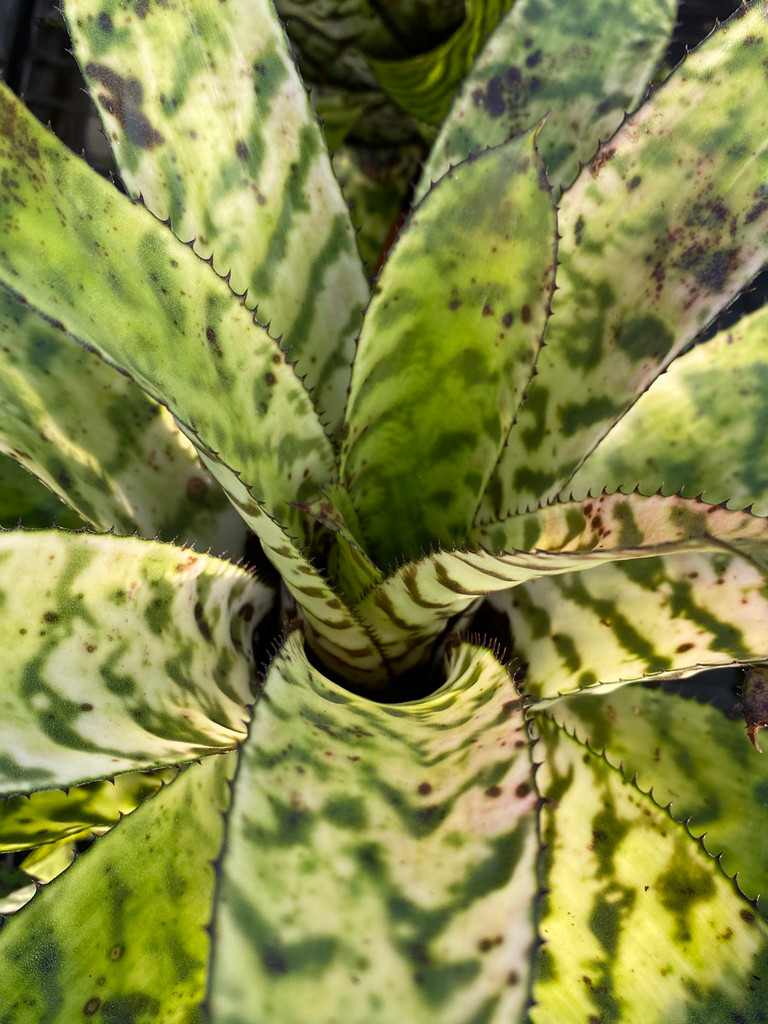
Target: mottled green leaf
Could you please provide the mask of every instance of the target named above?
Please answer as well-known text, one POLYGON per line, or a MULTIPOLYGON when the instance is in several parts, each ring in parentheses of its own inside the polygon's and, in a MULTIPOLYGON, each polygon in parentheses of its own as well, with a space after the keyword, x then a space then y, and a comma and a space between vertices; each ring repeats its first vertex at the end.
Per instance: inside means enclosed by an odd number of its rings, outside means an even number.
MULTIPOLYGON (((546 710, 565 729, 606 759, 644 792, 652 791, 653 800, 661 807, 669 806, 672 816, 685 825, 713 857, 721 855, 721 866, 730 877, 738 873, 738 886, 750 900, 768 892, 768 860, 765 849, 765 831, 768 812, 768 758, 759 756, 747 740, 743 718, 728 717, 719 709, 672 693, 628 685, 606 696, 585 695, 556 702, 546 710)), ((766 910, 763 900, 759 909, 766 910)))
POLYGON ((63 787, 139 768, 152 768, 198 757, 213 750, 231 748, 242 738, 253 694, 253 633, 271 603, 272 593, 248 573, 232 565, 188 550, 135 539, 48 532, 0 533, 0 646, 3 651, 3 673, 0 688, 0 792, 19 793, 63 787))
POLYGON ((211 1021, 241 1022, 369 1021, 456 1024, 482 1020, 488 1024, 520 1020, 524 1011, 533 931, 529 905, 535 891, 535 804, 521 703, 508 673, 488 651, 464 644, 452 653, 445 687, 433 696, 405 705, 376 705, 342 691, 308 664, 298 634, 293 632, 271 668, 242 751, 219 869, 212 933, 215 937, 207 1007, 211 1021))
POLYGON ((353 373, 341 467, 342 478, 360 518, 365 548, 381 567, 391 566, 402 556, 428 549, 431 541, 449 544, 462 541, 510 426, 531 373, 546 320, 553 279, 555 219, 551 199, 531 134, 456 167, 413 212, 384 268, 360 338, 353 373))
POLYGON ((401 107, 420 120, 438 125, 448 112, 454 94, 489 34, 512 4, 514 0, 466 0, 466 14, 461 24, 450 37, 433 50, 405 59, 394 61, 371 61, 372 67, 379 81, 389 94, 401 107))
MULTIPOLYGON (((240 554, 246 529, 200 462, 194 448, 176 426, 170 414, 128 380, 78 345, 11 295, 0 288, 0 448, 44 482, 58 497, 96 528, 184 542, 240 554)), ((51 526, 53 515, 46 522, 23 520, 25 526, 51 526)), ((55 516, 60 525, 71 525, 62 515, 55 516)))
MULTIPOLYGON (((354 607, 373 627, 387 661, 401 670, 421 661, 451 618, 465 610, 476 598, 506 590, 541 576, 568 574, 564 581, 554 585, 554 595, 588 588, 598 565, 615 560, 630 560, 628 573, 642 581, 654 570, 644 570, 637 556, 648 558, 667 552, 720 550, 722 559, 749 566, 749 593, 762 589, 760 574, 768 561, 768 522, 750 514, 683 498, 616 494, 577 502, 555 504, 475 531, 472 539, 491 548, 436 553, 398 568, 354 607), (585 584, 575 577, 588 568, 590 572, 585 584)), ((726 649, 739 659, 748 658, 748 646, 735 644, 742 612, 729 614, 720 626, 726 649)), ((618 622, 605 641, 628 646, 627 654, 644 657, 647 644, 638 642, 636 632, 622 633, 618 622)), ((561 632, 530 624, 548 659, 556 659, 561 632)), ((610 620, 625 600, 621 587, 616 581, 610 595, 617 604, 603 603, 598 620, 610 620)), ((739 572, 737 580, 729 580, 728 595, 739 594, 745 582, 739 572)), ((561 669, 550 677, 547 685, 562 685, 568 677, 561 669)), ((767 650, 768 636, 757 641, 756 650, 767 650)), ((707 605, 708 597, 696 587, 696 599, 707 605)), ((586 671, 577 653, 572 657, 580 673, 586 671)), ((712 597, 712 608, 724 612, 721 602, 712 597)), ((581 652, 579 634, 570 642, 581 652)), ((594 616, 594 608, 588 607, 587 616, 594 616)), ((759 600, 755 613, 764 606, 759 600)), ((680 614, 689 613, 687 604, 680 614)), ((626 617, 633 623, 634 612, 626 617)))
POLYGON ((592 452, 568 486, 576 495, 588 488, 639 484, 643 490, 680 491, 690 497, 701 494, 710 502, 728 501, 732 507, 752 504, 756 513, 768 514, 768 403, 768 307, 751 314, 674 361, 592 452))
POLYGON ((551 724, 536 721, 544 736, 534 750, 540 765, 536 774, 537 789, 543 798, 539 830, 546 847, 541 867, 544 896, 539 927, 543 942, 531 1016, 532 1024, 561 1024, 565 1021, 641 1021, 645 1024, 704 1024, 708 1021, 742 1021, 757 1024, 763 1017, 768 966, 768 926, 712 859, 672 818, 600 757, 551 724))
POLYGON ((593 568, 587 572, 537 579, 493 600, 508 615, 516 655, 527 667, 526 690, 542 698, 602 684, 609 689, 620 683, 650 677, 687 675, 701 668, 768 659, 768 586, 764 570, 748 559, 726 551, 717 554, 693 553, 618 562, 593 568))
POLYGON ((334 474, 335 457, 309 397, 278 345, 253 320, 252 313, 211 269, 140 206, 129 201, 60 144, 4 87, 0 92, 0 170, 10 184, 0 192, 0 284, 135 380, 151 397, 167 407, 202 452, 215 453, 243 477, 270 512, 300 530, 300 515, 286 503, 315 495, 318 484, 334 474))
POLYGON ((10 458, 0 457, 0 526, 6 529, 15 527, 21 522, 26 528, 46 528, 55 523, 69 529, 80 529, 86 525, 83 520, 62 503, 57 496, 20 465, 10 458))
POLYGON ((591 159, 600 140, 608 139, 618 127, 626 111, 636 108, 663 52, 675 22, 677 0, 573 0, 517 0, 487 42, 440 129, 416 191, 417 198, 451 166, 470 154, 517 136, 546 117, 536 141, 553 188, 571 183, 581 163, 591 159))
POLYGON ((231 273, 231 284, 238 293, 249 289, 261 323, 271 321, 273 334, 280 334, 334 432, 340 426, 356 335, 368 293, 348 213, 336 184, 320 129, 288 52, 284 35, 269 0, 176 0, 171 4, 144 4, 138 12, 131 6, 111 4, 105 9, 102 0, 68 0, 64 5, 79 61, 102 116, 124 181, 134 196, 141 194, 150 209, 161 218, 170 217, 174 231, 183 239, 195 238, 194 248, 222 274, 231 273))
POLYGON ((768 52, 763 2, 742 11, 703 43, 597 155, 562 197, 558 215, 560 263, 552 316, 534 380, 487 493, 480 520, 535 504, 564 488, 582 460, 668 363, 759 270, 768 255, 768 81, 764 67, 768 52))
POLYGON ((389 674, 377 642, 368 625, 345 604, 339 593, 308 557, 303 555, 293 540, 279 524, 265 513, 248 489, 230 468, 204 456, 203 461, 226 489, 231 500, 246 521, 258 532, 264 553, 278 570, 285 586, 298 603, 297 616, 302 619, 313 648, 321 653, 327 667, 338 672, 348 681, 375 690, 388 680, 389 674))
POLYGON ((60 839, 73 837, 86 830, 110 828, 148 796, 154 794, 164 782, 172 781, 176 769, 166 769, 150 773, 132 772, 117 776, 114 780, 93 782, 64 791, 56 790, 6 797, 0 801, 0 850, 28 849, 60 839))
POLYGON ((210 861, 217 856, 222 840, 222 813, 230 800, 227 783, 235 767, 235 754, 207 757, 200 765, 193 764, 99 840, 64 873, 35 897, 29 906, 6 922, 0 934, 0 1023, 5 1024, 67 1024, 91 1018, 111 1024, 138 1024, 162 1020, 164 1024, 202 1024, 198 1005, 204 993, 209 941, 204 929, 216 879, 210 861))

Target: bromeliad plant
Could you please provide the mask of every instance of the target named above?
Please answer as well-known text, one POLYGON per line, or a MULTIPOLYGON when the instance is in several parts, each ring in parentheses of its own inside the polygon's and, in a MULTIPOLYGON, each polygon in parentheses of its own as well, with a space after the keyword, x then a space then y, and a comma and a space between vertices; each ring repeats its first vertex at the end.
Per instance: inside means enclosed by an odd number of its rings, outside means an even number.
MULTIPOLYGON (((371 294, 320 129, 269 0, 67 0, 64 13, 131 200, 71 155, 4 88, 0 94, 0 426, 4 521, 39 527, 57 506, 90 529, 8 530, 0 536, 2 848, 29 851, 24 878, 53 879, 0 930, 0 1022, 112 1022, 468 1022, 764 1021, 768 991, 768 928, 757 896, 766 878, 768 771, 737 724, 713 708, 626 682, 684 676, 706 665, 752 665, 744 704, 752 737, 766 716, 768 497, 765 310, 685 351, 768 257, 768 3, 753 3, 716 31, 636 112, 676 17, 671 0, 516 0, 488 40, 438 132, 410 213, 371 294), (262 577, 202 550, 241 549, 247 523, 277 573, 262 577), (283 631, 264 672, 253 655, 283 631), (75 840, 102 834, 64 871, 75 840)), ((480 2, 430 60, 450 77, 479 47, 480 2)), ((382 63, 377 71, 393 95, 409 68, 382 63)))

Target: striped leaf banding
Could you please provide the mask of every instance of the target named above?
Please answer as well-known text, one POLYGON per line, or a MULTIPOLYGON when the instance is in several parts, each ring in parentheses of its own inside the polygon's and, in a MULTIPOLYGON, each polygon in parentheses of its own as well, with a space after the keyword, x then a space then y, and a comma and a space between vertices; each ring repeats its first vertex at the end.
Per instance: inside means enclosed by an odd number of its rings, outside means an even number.
MULTIPOLYGON (((635 561, 667 553, 718 550, 727 561, 737 556, 736 562, 749 560, 758 570, 766 565, 768 537, 767 521, 750 513, 675 497, 618 493, 580 501, 559 503, 474 530, 472 539, 488 546, 475 551, 440 552, 400 568, 363 598, 355 609, 375 630, 385 657, 390 665, 406 668, 419 662, 450 619, 468 607, 477 597, 497 593, 544 576, 569 574, 563 587, 580 585, 571 581, 571 575, 613 561, 635 561)), ((541 636, 545 645, 549 642, 550 633, 541 636)))
POLYGON ((590 572, 541 578, 493 599, 495 604, 508 616, 518 658, 526 665, 526 690, 542 700, 583 689, 608 690, 624 683, 647 678, 678 678, 708 667, 723 667, 768 659, 768 644, 765 625, 768 620, 768 590, 764 571, 748 560, 728 552, 711 553, 695 552, 661 557, 621 561, 592 568, 590 572))

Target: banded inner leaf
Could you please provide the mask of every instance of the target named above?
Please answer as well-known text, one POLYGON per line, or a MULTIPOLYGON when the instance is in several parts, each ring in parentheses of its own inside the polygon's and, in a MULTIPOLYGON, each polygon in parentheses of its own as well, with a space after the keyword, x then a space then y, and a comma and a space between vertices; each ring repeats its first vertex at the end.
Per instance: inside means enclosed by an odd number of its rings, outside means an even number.
POLYGON ((381 85, 400 106, 414 117, 430 124, 439 125, 449 110, 454 93, 472 65, 486 38, 512 4, 514 0, 465 0, 465 18, 449 38, 432 50, 399 60, 372 60, 371 65, 381 85))
POLYGON ((145 4, 138 17, 130 6, 110 4, 107 10, 101 0, 69 0, 63 5, 78 59, 105 124, 123 180, 134 197, 140 195, 159 218, 169 217, 178 237, 193 240, 196 253, 212 260, 219 274, 231 273, 231 284, 238 293, 248 290, 259 309, 259 320, 280 335, 334 433, 340 426, 354 344, 368 292, 347 208, 341 197, 319 127, 290 56, 283 32, 269 0, 176 0, 171 4, 145 4), (169 59, 168 40, 173 39, 173 53, 169 59))
POLYGON ((558 215, 560 265, 547 340, 524 404, 488 489, 478 521, 537 504, 565 488, 579 464, 669 362, 757 273, 768 255, 768 203, 764 194, 768 167, 768 85, 763 66, 768 51, 763 2, 747 7, 711 35, 601 150, 562 197, 558 215))
MULTIPOLYGON (((550 675, 537 669, 536 685, 572 687, 572 671, 588 686, 603 678, 579 658, 579 634, 572 625, 550 629, 548 624, 564 603, 562 595, 588 593, 592 581, 611 580, 605 598, 597 598, 594 609, 586 597, 585 619, 603 624, 594 636, 594 625, 584 646, 588 663, 594 645, 618 655, 613 662, 599 662, 613 679, 627 664, 645 664, 651 649, 641 634, 650 627, 649 615, 661 615, 659 624, 677 616, 683 620, 660 639, 665 651, 674 636, 684 652, 695 650, 705 660, 749 659, 749 642, 762 652, 766 644, 758 623, 765 607, 763 595, 768 527, 765 520, 750 514, 683 498, 616 494, 578 502, 559 503, 473 531, 472 540, 490 545, 473 550, 441 551, 399 568, 363 597, 354 608, 375 630, 383 654, 391 665, 406 669, 422 660, 453 617, 461 614, 477 598, 505 591, 544 576, 563 577, 546 588, 543 583, 510 598, 511 615, 531 616, 518 638, 518 626, 512 626, 524 660, 532 661, 531 646, 548 666, 559 666, 550 675), (722 592, 700 592, 694 575, 669 610, 665 599, 656 612, 652 595, 638 604, 638 626, 633 625, 634 581, 651 589, 659 553, 706 551, 720 552, 711 562, 721 568, 722 592), (602 577, 598 567, 613 560, 630 567, 602 577), (728 610, 728 599, 743 603, 738 615, 728 610), (750 642, 743 640, 741 620, 749 630, 750 642), (702 630, 698 630, 683 621, 688 614, 702 630), (708 606, 723 619, 710 621, 708 606), (543 603, 535 596, 540 591, 548 595, 543 603), (721 653, 711 656, 708 643, 721 653), (645 558, 654 564, 645 570, 645 558)), ((669 571, 675 574, 678 557, 670 554, 669 571)), ((664 659, 655 671, 670 666, 664 659)))
POLYGON ((221 858, 212 929, 214 935, 207 1012, 215 1020, 274 1020, 286 1024, 314 1021, 401 1021, 404 1014, 417 1021, 457 1024, 481 1019, 490 1023, 523 1019, 533 936, 530 903, 535 893, 535 804, 521 703, 508 673, 488 651, 465 644, 453 651, 444 688, 430 698, 403 705, 374 705, 339 689, 306 662, 299 633, 293 632, 271 666, 241 755, 221 858))

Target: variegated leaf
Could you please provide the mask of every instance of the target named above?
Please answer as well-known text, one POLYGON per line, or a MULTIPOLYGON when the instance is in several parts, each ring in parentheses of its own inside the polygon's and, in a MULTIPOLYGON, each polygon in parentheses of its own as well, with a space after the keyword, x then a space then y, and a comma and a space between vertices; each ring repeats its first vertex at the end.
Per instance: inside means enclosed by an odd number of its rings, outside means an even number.
MULTIPOLYGON (((728 717, 717 708, 667 692, 628 685, 605 696, 591 694, 560 700, 546 709, 559 724, 609 762, 644 792, 650 792, 659 807, 668 807, 674 819, 684 822, 688 831, 701 841, 711 856, 720 857, 720 865, 730 877, 736 875, 739 887, 749 900, 768 893, 768 861, 765 844, 765 832, 768 815, 768 758, 761 758, 747 740, 743 719, 728 717)), ((759 907, 765 917, 766 903, 760 899, 759 907)))
POLYGON ((636 1021, 651 1024, 690 1021, 740 1021, 757 1024, 763 1017, 768 966, 768 925, 723 873, 719 865, 664 811, 605 761, 556 727, 538 720, 543 737, 535 749, 537 762, 536 786, 543 799, 539 831, 546 848, 542 864, 542 883, 546 890, 539 926, 543 940, 530 1017, 533 1024, 561 1024, 565 1021, 636 1021))
POLYGON ((14 460, 0 456, 0 527, 7 529, 15 527, 20 523, 26 527, 43 529, 55 524, 70 529, 76 530, 82 528, 87 524, 59 500, 57 496, 14 460))
MULTIPOLYGON (((226 490, 230 499, 246 521, 258 533, 264 553, 279 572, 283 583, 298 604, 297 616, 302 619, 313 648, 319 651, 328 668, 337 671, 350 683, 356 683, 372 691, 378 690, 388 681, 389 673, 378 644, 369 627, 342 599, 340 594, 309 558, 305 556, 279 523, 264 512, 249 490, 232 470, 220 461, 203 456, 203 461, 226 490)), ((356 563, 353 552, 342 550, 342 557, 356 563)))
POLYGON ((300 515, 288 502, 314 497, 319 485, 334 474, 335 457, 308 395, 279 347, 264 329, 254 324, 251 312, 216 274, 139 205, 133 204, 61 145, 4 87, 0 92, 0 169, 10 184, 0 192, 0 226, 6 243, 0 249, 0 284, 62 329, 134 379, 155 400, 168 407, 184 431, 204 453, 215 452, 243 477, 272 514, 300 531, 300 515))
POLYGON ((207 1008, 211 1021, 361 1021, 457 1024, 480 1019, 492 1024, 523 1019, 533 936, 530 906, 535 890, 535 803, 521 705, 508 673, 488 651, 464 644, 453 652, 445 686, 435 695, 404 705, 373 705, 336 687, 307 663, 298 633, 292 633, 270 670, 242 752, 218 870, 220 874, 211 929, 214 940, 207 1008))
MULTIPOLYGON (((372 624, 387 662, 401 671, 423 660, 452 617, 461 614, 477 598, 503 591, 543 576, 567 574, 562 582, 552 583, 552 594, 588 588, 602 562, 628 560, 630 578, 644 579, 648 573, 639 560, 667 552, 721 551, 721 563, 745 567, 748 584, 739 570, 725 591, 732 598, 744 589, 754 603, 753 618, 764 614, 762 574, 768 561, 768 522, 751 514, 680 498, 618 494, 554 505, 476 530, 472 539, 490 545, 491 549, 439 552, 400 567, 354 606, 362 618, 372 624), (584 583, 579 578, 585 569, 591 569, 584 583)), ((598 620, 613 619, 613 609, 623 609, 613 631, 603 629, 612 650, 627 648, 611 669, 616 672, 628 657, 644 658, 647 644, 638 643, 636 630, 622 631, 620 621, 633 622, 634 612, 623 611, 633 586, 628 581, 625 594, 618 582, 625 577, 617 576, 611 594, 616 606, 603 602, 598 620)), ((568 675, 559 664, 560 630, 532 622, 524 633, 527 641, 535 637, 547 662, 560 667, 548 677, 537 672, 537 682, 572 689, 568 675)), ((749 659, 748 646, 736 640, 735 616, 730 614, 719 632, 730 658, 749 659)), ((575 663, 587 686, 603 678, 575 657, 575 663)), ((724 602, 707 596, 706 589, 695 586, 696 599, 711 600, 724 615, 724 602)), ((686 629, 684 651, 706 648, 703 635, 692 645, 686 629)), ((756 651, 766 648, 768 634, 763 638, 755 626, 756 651)), ((511 606, 527 608, 528 595, 516 596, 511 606)), ((578 632, 568 646, 579 648, 578 632)), ((521 657, 530 661, 525 645, 521 657)), ((650 604, 640 605, 650 615, 650 604)))
POLYGON ((768 83, 763 66, 768 54, 765 5, 761 0, 735 16, 708 39, 598 153, 563 196, 558 215, 560 264, 551 320, 535 377, 486 495, 480 521, 533 505, 562 490, 587 454, 681 349, 750 281, 768 257, 768 83))
MULTIPOLYGON (((194 448, 176 426, 170 414, 128 380, 74 342, 10 294, 0 288, 0 448, 44 482, 64 502, 95 528, 186 542, 240 554, 246 532, 221 491, 201 465, 194 448)), ((25 520, 25 526, 51 526, 53 515, 44 523, 25 520)), ((62 516, 56 516, 60 525, 69 525, 62 516)))
POLYGON ((701 494, 710 502, 728 501, 731 506, 752 504, 758 514, 768 514, 768 403, 768 307, 762 308, 675 360, 591 454, 568 486, 576 495, 588 488, 640 483, 642 489, 678 491, 690 497, 701 494))
POLYGON ((130 772, 107 781, 92 782, 63 791, 55 790, 5 797, 0 802, 0 851, 30 849, 64 839, 71 839, 83 832, 96 829, 105 830, 115 825, 118 821, 175 776, 176 768, 170 768, 154 772, 130 772))
POLYGON ((358 513, 366 550, 381 567, 389 567, 402 557, 428 549, 431 543, 458 544, 464 537, 515 414, 534 363, 545 324, 553 282, 555 220, 551 195, 536 155, 533 132, 454 169, 413 212, 383 270, 359 341, 346 417, 348 431, 342 449, 341 476, 358 513))
POLYGON ((271 321, 273 334, 280 334, 334 432, 340 426, 354 345, 368 293, 349 216, 335 180, 323 139, 269 0, 177 0, 135 8, 112 4, 106 9, 101 0, 66 0, 64 8, 82 69, 102 115, 123 179, 134 196, 141 194, 151 210, 161 218, 169 217, 177 236, 194 239, 195 252, 212 260, 220 274, 230 273, 235 291, 249 290, 263 324, 271 321), (174 59, 168 59, 169 40, 173 40, 174 59))
POLYGON ((66 872, 42 890, 26 909, 6 922, 0 934, 0 1021, 4 1024, 66 1024, 91 1018, 108 1022, 141 1022, 161 1019, 164 1024, 187 1024, 201 1020, 198 1005, 204 994, 209 941, 204 929, 215 884, 211 862, 221 848, 222 816, 231 796, 227 785, 237 764, 235 754, 206 757, 200 765, 192 764, 84 853, 66 872))
POLYGON ((254 631, 271 604, 272 593, 244 570, 190 550, 134 539, 48 532, 0 533, 0 645, 3 651, 3 673, 0 694, 0 792, 19 793, 63 787, 140 768, 152 768, 196 758, 213 750, 233 748, 242 738, 252 696, 254 631))
POLYGON ((371 61, 372 67, 380 83, 397 103, 417 119, 435 125, 439 124, 448 112, 454 94, 489 34, 512 4, 514 0, 465 0, 466 11, 464 20, 450 37, 433 50, 396 61, 371 61))
POLYGON ((526 666, 526 690, 542 699, 586 688, 612 689, 621 683, 649 677, 685 676, 705 667, 724 666, 768 659, 768 585, 764 570, 747 558, 724 551, 712 554, 700 552, 618 562, 581 573, 541 578, 493 599, 496 607, 508 616, 517 658, 526 666))
POLYGON ((677 0, 577 0, 565 4, 552 0, 517 0, 483 48, 442 126, 424 168, 415 196, 420 197, 448 168, 470 154, 513 138, 546 117, 537 140, 550 182, 556 189, 573 181, 581 163, 591 159, 600 140, 608 139, 618 127, 626 111, 636 108, 668 41, 676 18, 677 0))

